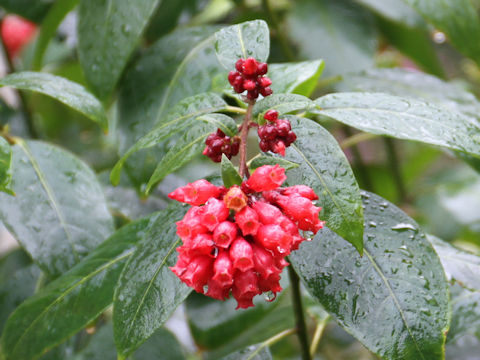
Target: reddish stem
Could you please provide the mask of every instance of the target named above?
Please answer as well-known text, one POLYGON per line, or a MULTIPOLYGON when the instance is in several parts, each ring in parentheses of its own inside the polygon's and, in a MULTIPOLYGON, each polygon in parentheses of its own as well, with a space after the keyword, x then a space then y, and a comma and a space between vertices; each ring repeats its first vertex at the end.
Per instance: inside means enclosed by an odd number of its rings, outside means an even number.
POLYGON ((252 116, 253 107, 255 103, 255 99, 248 102, 248 106, 246 114, 243 122, 241 126, 240 141, 240 148, 239 152, 240 156, 239 172, 242 179, 246 176, 247 178, 250 176, 246 162, 247 160, 247 142, 249 129, 252 116))

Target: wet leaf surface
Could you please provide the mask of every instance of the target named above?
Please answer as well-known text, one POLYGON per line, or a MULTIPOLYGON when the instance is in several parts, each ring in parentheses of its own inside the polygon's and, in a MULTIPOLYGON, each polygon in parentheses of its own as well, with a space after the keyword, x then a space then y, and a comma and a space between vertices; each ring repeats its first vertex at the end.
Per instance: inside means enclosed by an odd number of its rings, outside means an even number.
POLYGON ((116 287, 114 299, 114 327, 115 341, 119 354, 126 356, 130 354, 149 338, 170 316, 173 312, 185 299, 192 289, 183 284, 169 268, 176 263, 177 254, 175 250, 181 244, 181 240, 177 237, 175 221, 180 221, 188 208, 175 204, 160 212, 155 219, 144 239, 124 268, 116 287))
POLYGON ((221 168, 221 172, 223 183, 225 187, 229 188, 234 185, 239 185, 242 183, 242 179, 238 171, 234 166, 230 160, 224 155, 226 154, 222 154, 221 168))
POLYGON ((36 141, 18 141, 13 148, 12 169, 12 189, 17 196, 12 196, 0 193, 0 217, 7 228, 44 271, 55 277, 70 269, 113 232, 113 220, 108 210, 104 194, 92 170, 84 163, 72 154, 52 145, 36 141))
POLYGON ((308 119, 291 116, 285 116, 290 120, 293 131, 297 134, 297 139, 287 150, 285 159, 300 164, 300 166, 287 172, 287 181, 289 185, 303 184, 312 187, 319 197, 317 204, 323 208, 320 214, 320 218, 326 221, 326 225, 350 242, 361 252, 363 239, 363 213, 359 188, 349 163, 334 137, 320 125, 308 119))
POLYGON ((324 60, 311 60, 313 61, 294 62, 275 64, 269 64, 269 69, 267 75, 272 81, 271 87, 274 94, 279 93, 292 93, 306 96, 310 96, 316 87, 319 79, 323 71, 325 64, 324 60))
POLYGON ((370 133, 423 142, 465 152, 480 157, 480 126, 476 120, 459 112, 451 111, 424 101, 378 93, 340 93, 323 96, 314 102, 322 109, 311 110, 318 114, 330 117, 345 124, 370 133))
POLYGON ((1 79, 0 80, 0 86, 7 86, 22 90, 29 90, 47 95, 63 103, 86 116, 86 117, 99 124, 105 132, 108 128, 108 121, 103 106, 97 98, 81 85, 61 77, 50 74, 44 73, 24 71, 11 74, 1 79))
POLYGON ((136 245, 158 216, 154 214, 151 221, 147 218, 139 220, 124 227, 113 234, 110 238, 100 245, 84 260, 20 305, 8 320, 1 338, 2 350, 6 360, 29 360, 37 357, 45 351, 57 345, 84 327, 99 316, 112 302, 114 289, 121 271, 127 260, 133 253, 136 245))
POLYGON ((278 111, 280 115, 300 110, 306 110, 316 107, 312 100, 304 96, 295 94, 274 94, 266 98, 263 98, 254 105, 253 115, 258 118, 257 122, 264 123, 265 121, 263 118, 264 113, 271 109, 278 111))
POLYGON ((12 151, 10 146, 6 140, 2 137, 0 137, 0 190, 9 194, 14 195, 10 188, 11 176, 11 165, 12 151))
POLYGON ((445 336, 450 316, 448 286, 440 261, 435 252, 415 222, 398 208, 376 195, 365 192, 362 196, 365 209, 364 255, 360 257, 356 251, 340 237, 328 229, 320 230, 312 242, 302 244, 299 250, 289 257, 310 293, 332 314, 339 324, 372 351, 385 359, 443 359, 445 336))

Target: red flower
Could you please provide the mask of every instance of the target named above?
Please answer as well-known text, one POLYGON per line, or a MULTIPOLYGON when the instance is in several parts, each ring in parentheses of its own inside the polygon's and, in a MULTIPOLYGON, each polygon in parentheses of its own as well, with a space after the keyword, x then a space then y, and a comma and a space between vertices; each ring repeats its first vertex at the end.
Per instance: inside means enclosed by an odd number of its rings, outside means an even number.
POLYGON ((207 200, 211 198, 215 198, 221 193, 222 189, 212 184, 206 180, 201 179, 182 187, 178 188, 174 191, 168 195, 169 198, 195 206, 201 205, 205 204, 207 200))
POLYGON ((286 180, 285 169, 281 168, 278 164, 274 166, 268 165, 262 166, 256 169, 246 183, 253 190, 257 192, 272 190, 276 189, 286 180))

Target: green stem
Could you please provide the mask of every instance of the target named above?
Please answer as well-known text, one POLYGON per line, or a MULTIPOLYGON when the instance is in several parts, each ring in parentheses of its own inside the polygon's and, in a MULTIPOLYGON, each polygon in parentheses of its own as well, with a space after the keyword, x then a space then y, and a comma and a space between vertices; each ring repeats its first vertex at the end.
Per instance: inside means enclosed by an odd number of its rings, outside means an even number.
POLYGON ((384 138, 385 147, 387 155, 388 166, 389 166, 393 176, 394 181, 396 186, 399 199, 401 203, 407 202, 408 197, 407 194, 406 189, 401 171, 400 165, 399 158, 394 140, 391 138, 384 138))
POLYGON ((227 105, 225 108, 225 111, 228 112, 239 114, 246 114, 247 110, 243 108, 234 106, 227 105))
POLYGON ((257 349, 249 355, 249 357, 245 360, 250 360, 254 359, 257 354, 264 348, 272 345, 279 341, 285 337, 290 335, 296 332, 296 329, 287 329, 277 334, 261 343, 257 349))
POLYGON ((300 279, 295 271, 292 266, 288 266, 288 270, 292 295, 293 308, 295 317, 297 334, 300 343, 302 358, 302 360, 311 360, 307 330, 300 290, 300 279))
POLYGON ((310 348, 310 354, 312 358, 313 358, 323 334, 325 328, 329 321, 329 317, 328 317, 317 323, 317 326, 315 330, 310 348))
POLYGON ((263 8, 267 15, 269 22, 274 30, 276 35, 278 38, 282 51, 288 60, 289 61, 295 61, 295 56, 290 47, 288 40, 285 36, 285 32, 281 28, 276 15, 271 6, 269 0, 262 0, 263 8))

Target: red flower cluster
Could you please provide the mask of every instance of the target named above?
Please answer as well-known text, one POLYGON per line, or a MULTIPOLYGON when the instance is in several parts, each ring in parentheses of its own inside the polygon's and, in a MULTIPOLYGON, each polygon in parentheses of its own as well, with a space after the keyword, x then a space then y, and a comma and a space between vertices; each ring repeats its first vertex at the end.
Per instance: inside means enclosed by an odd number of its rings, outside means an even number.
POLYGON ((258 135, 260 139, 259 147, 264 152, 271 151, 285 156, 285 149, 293 143, 296 139, 296 134, 292 131, 290 122, 286 119, 278 119, 278 112, 274 110, 270 110, 265 113, 264 117, 268 122, 258 128, 258 135))
POLYGON ((235 92, 240 93, 247 91, 247 98, 250 100, 255 100, 260 94, 265 97, 272 94, 272 90, 270 86, 272 82, 268 77, 264 77, 268 70, 268 66, 267 63, 258 62, 253 58, 251 57, 246 59, 239 59, 236 63, 235 67, 237 71, 233 71, 229 72, 228 77, 229 82, 233 87, 235 92))
POLYGON ((36 30, 36 25, 33 23, 19 16, 13 15, 6 15, 3 19, 1 25, 1 35, 6 48, 9 55, 12 58, 16 57, 21 50, 26 44, 30 42, 34 35, 36 30))
POLYGON ((218 128, 216 133, 212 133, 207 137, 205 142, 206 146, 203 151, 203 155, 205 155, 215 162, 221 162, 222 154, 226 155, 229 160, 234 156, 238 154, 240 145, 240 138, 236 136, 233 139, 226 135, 218 128))
POLYGON ((177 248, 179 255, 177 263, 171 270, 185 283, 199 292, 216 299, 225 300, 232 293, 238 304, 237 309, 253 306, 252 298, 264 292, 270 293, 272 301, 282 289, 279 283, 281 270, 288 265, 285 258, 292 250, 296 250, 301 242, 305 240, 300 234, 299 230, 315 233, 323 227, 323 221, 319 220, 320 208, 313 205, 312 200, 319 199, 310 187, 302 185, 280 188, 281 184, 286 180, 285 170, 277 165, 273 166, 266 165, 255 170, 251 177, 240 186, 218 187, 205 180, 199 180, 180 188, 169 194, 170 198, 192 205, 182 220, 177 222, 177 233, 183 241, 183 245, 177 248))

